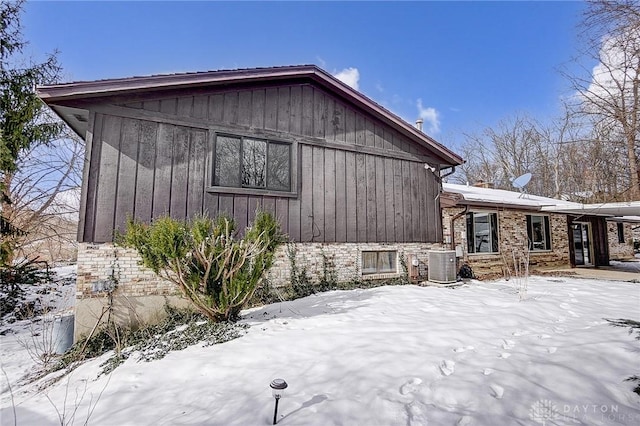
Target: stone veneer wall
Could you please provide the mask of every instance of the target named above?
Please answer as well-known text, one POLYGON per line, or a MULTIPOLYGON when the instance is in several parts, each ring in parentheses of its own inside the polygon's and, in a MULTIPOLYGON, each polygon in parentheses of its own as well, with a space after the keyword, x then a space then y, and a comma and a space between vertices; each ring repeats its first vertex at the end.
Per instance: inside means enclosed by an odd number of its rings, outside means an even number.
MULTIPOLYGON (((467 254, 466 218, 464 214, 455 220, 453 244, 462 248, 462 261, 469 263, 476 276, 480 278, 506 274, 512 268, 514 251, 517 255, 523 251, 527 244, 526 215, 538 213, 514 210, 477 210, 469 209, 469 211, 482 211, 498 213, 498 224, 499 254, 467 254)), ((570 262, 569 253, 569 243, 566 216, 561 214, 549 214, 551 233, 551 250, 542 252, 530 252, 530 271, 538 270, 547 268, 569 266, 570 262)), ((460 213, 464 212, 464 208, 445 208, 443 212, 443 236, 448 246, 454 249, 451 244, 451 218, 460 213)))
POLYGON ((267 275, 267 279, 275 286, 286 285, 290 280, 290 262, 288 250, 293 249, 296 255, 296 264, 300 267, 306 267, 311 279, 318 281, 321 277, 323 272, 324 258, 332 266, 337 275, 337 281, 342 282, 356 279, 382 279, 399 277, 403 273, 400 261, 400 256, 405 256, 405 260, 412 255, 416 257, 419 263, 418 270, 420 279, 426 280, 428 268, 428 251, 441 248, 441 244, 417 243, 294 243, 281 246, 276 253, 274 264, 267 275), (393 274, 361 275, 361 251, 384 251, 387 250, 398 250, 397 273, 393 274))
POLYGON ((623 259, 630 259, 634 258, 633 245, 633 227, 639 224, 623 223, 625 243, 618 243, 618 237, 617 222, 607 222, 608 234, 609 254, 610 260, 623 259))
MULTIPOLYGON (((188 302, 180 296, 175 285, 159 278, 151 271, 140 264, 140 259, 135 250, 115 246, 110 243, 95 244, 81 243, 78 248, 78 259, 76 303, 76 322, 75 333, 76 339, 89 333, 100 319, 105 320, 103 313, 109 302, 109 291, 116 282, 118 287, 111 293, 116 319, 123 323, 132 323, 149 321, 163 313, 163 306, 168 303, 175 305, 184 305, 188 302)), ((403 273, 399 256, 415 256, 419 262, 418 269, 421 280, 427 278, 428 250, 441 248, 441 244, 413 243, 293 243, 279 247, 276 253, 274 263, 266 277, 272 285, 279 286, 286 285, 290 280, 290 267, 289 250, 295 251, 297 267, 305 267, 312 280, 319 281, 323 272, 324 258, 336 273, 338 281, 348 281, 355 278, 372 279, 382 279, 398 277, 403 273), (397 273, 361 276, 361 251, 376 251, 379 250, 398 250, 397 273)))

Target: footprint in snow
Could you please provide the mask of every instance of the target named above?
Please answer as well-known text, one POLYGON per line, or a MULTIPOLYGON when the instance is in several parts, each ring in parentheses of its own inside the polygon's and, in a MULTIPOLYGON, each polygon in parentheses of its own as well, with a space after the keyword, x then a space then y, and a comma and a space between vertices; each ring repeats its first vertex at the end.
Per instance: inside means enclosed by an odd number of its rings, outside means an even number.
POLYGON ((490 368, 486 368, 483 370, 483 374, 486 376, 488 376, 492 374, 495 370, 490 368))
POLYGON ((566 332, 566 330, 564 328, 560 327, 554 327, 553 330, 555 333, 562 334, 566 332))
POLYGON ((401 386, 400 389, 400 394, 405 395, 416 392, 420 387, 421 383, 422 385, 422 380, 419 378, 412 378, 401 386))
POLYGON ((506 352, 499 354, 499 358, 506 359, 510 357, 511 355, 510 353, 506 352))
POLYGON ((555 353, 557 350, 557 348, 555 347, 549 347, 548 349, 547 347, 547 352, 551 354, 555 353))
POLYGON ((474 348, 474 346, 467 346, 465 347, 459 347, 454 349, 453 351, 457 353, 465 352, 465 351, 469 350, 473 350, 474 348))
POLYGON ((451 360, 443 360, 439 367, 443 375, 448 376, 454 373, 455 369, 455 362, 451 360))
POLYGON ((413 426, 418 426, 429 425, 428 420, 425 408, 420 404, 415 401, 405 406, 407 411, 408 419, 408 425, 413 426))
POLYGON ((510 349, 514 348, 515 344, 515 342, 511 340, 503 340, 502 348, 505 349, 510 349))
POLYGON ((471 424, 472 422, 472 418, 468 416, 464 416, 460 418, 456 424, 458 426, 466 426, 471 424))
POLYGON ((547 334, 541 334, 543 335, 539 335, 538 338, 541 339, 547 339, 551 338, 551 336, 547 334))
POLYGON ((492 396, 497 399, 502 399, 504 394, 504 388, 500 386, 495 384, 491 384, 490 387, 492 396))
POLYGON ((565 322, 566 320, 566 316, 559 316, 557 320, 556 321, 556 322, 561 323, 565 322))
POLYGON ((523 336, 528 334, 528 332, 523 330, 517 330, 512 333, 512 336, 517 337, 523 336))

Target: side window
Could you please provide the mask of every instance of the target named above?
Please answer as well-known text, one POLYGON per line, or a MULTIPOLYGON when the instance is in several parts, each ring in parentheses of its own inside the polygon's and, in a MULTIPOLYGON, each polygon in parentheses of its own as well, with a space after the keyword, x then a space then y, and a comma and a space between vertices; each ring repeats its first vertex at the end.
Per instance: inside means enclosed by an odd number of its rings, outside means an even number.
POLYGON ((267 140, 219 134, 216 138, 214 152, 214 165, 213 182, 214 186, 261 189, 287 192, 291 191, 291 144, 267 140))
POLYGON ((468 253, 499 253, 498 234, 498 222, 496 213, 474 212, 467 214, 467 235, 468 253))
POLYGON ((549 216, 539 215, 527 215, 527 233, 529 244, 529 249, 532 251, 546 251, 551 250, 551 241, 549 220, 549 216))
POLYGON ((617 225, 618 243, 625 243, 624 230, 624 224, 620 222, 618 222, 617 225))

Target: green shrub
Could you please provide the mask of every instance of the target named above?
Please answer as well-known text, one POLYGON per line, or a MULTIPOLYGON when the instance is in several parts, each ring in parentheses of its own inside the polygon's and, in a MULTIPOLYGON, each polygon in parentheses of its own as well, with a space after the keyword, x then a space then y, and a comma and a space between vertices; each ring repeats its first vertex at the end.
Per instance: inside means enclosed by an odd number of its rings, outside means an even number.
POLYGON ((24 286, 31 285, 42 284, 52 279, 55 274, 47 268, 43 269, 39 268, 42 264, 34 261, 26 260, 14 265, 6 265, 0 266, 0 318, 9 313, 19 308, 24 298, 24 286))
POLYGON ((259 212, 252 226, 248 228, 243 239, 236 238, 235 222, 224 215, 214 219, 200 217, 188 222, 181 222, 167 217, 161 218, 149 225, 132 221, 128 222, 126 232, 117 239, 120 244, 138 250, 144 265, 163 278, 175 283, 200 312, 208 318, 215 321, 235 320, 256 290, 265 272, 272 266, 275 249, 284 241, 277 222, 269 213, 259 212))

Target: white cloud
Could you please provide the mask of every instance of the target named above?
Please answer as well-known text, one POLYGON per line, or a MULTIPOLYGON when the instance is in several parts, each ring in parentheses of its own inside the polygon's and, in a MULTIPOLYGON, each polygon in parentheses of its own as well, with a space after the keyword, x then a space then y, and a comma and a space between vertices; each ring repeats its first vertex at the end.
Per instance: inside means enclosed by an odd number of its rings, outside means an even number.
POLYGON ((333 74, 336 78, 356 90, 359 90, 359 80, 360 76, 358 68, 349 67, 351 68, 346 68, 341 71, 337 73, 333 74))
POLYGON ((440 132, 440 114, 435 108, 431 107, 424 107, 421 99, 418 99, 416 104, 418 111, 419 117, 423 119, 428 127, 426 130, 426 133, 433 134, 440 132))
POLYGON ((618 105, 623 97, 629 106, 633 101, 633 82, 637 81, 639 60, 636 52, 640 49, 639 34, 629 34, 628 38, 620 37, 611 37, 604 40, 599 55, 600 62, 592 69, 591 83, 582 95, 592 104, 586 107, 595 108, 596 111, 601 110, 608 105, 618 105))

